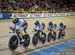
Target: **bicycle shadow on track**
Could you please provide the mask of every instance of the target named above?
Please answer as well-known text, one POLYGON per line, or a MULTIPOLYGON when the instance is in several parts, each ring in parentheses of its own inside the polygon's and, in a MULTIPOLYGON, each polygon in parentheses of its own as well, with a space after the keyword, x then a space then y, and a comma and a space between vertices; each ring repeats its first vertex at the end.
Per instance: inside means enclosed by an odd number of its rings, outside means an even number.
MULTIPOLYGON (((14 51, 10 51, 11 53, 11 55, 25 55, 21 52, 16 50, 14 51)), ((24 48, 24 51, 23 52, 30 50, 30 48, 24 48)))

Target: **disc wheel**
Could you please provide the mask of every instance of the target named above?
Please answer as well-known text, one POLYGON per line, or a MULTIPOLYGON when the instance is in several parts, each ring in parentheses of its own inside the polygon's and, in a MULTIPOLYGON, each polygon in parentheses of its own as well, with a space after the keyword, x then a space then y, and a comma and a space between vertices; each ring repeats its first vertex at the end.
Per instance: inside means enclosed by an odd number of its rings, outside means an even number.
POLYGON ((44 44, 46 41, 46 35, 47 34, 43 33, 41 39, 42 44, 44 44))
POLYGON ((28 47, 30 43, 30 38, 29 34, 25 34, 27 35, 24 35, 24 41, 23 45, 24 47, 28 47))
POLYGON ((18 40, 16 35, 14 35, 10 38, 8 46, 10 50, 15 50, 18 46, 18 40))

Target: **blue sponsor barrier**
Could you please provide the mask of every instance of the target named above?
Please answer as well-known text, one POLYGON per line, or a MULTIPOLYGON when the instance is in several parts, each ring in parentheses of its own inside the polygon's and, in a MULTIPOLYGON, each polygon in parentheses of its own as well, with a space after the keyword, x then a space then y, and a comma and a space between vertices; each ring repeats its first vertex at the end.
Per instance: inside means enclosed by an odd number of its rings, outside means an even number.
POLYGON ((11 13, 0 13, 0 19, 10 19, 10 17, 11 13))
POLYGON ((12 13, 2 13, 3 15, 3 19, 9 19, 11 14, 12 13))
POLYGON ((3 14, 1 12, 0 15, 0 19, 3 18, 3 14))

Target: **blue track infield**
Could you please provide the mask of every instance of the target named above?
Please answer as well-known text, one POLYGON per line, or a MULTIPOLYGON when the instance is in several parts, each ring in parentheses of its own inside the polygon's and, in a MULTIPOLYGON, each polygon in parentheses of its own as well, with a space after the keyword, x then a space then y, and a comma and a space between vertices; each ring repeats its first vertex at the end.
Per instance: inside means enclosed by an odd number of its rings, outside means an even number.
POLYGON ((51 47, 49 47, 45 49, 40 50, 29 54, 27 55, 55 55, 55 54, 65 50, 71 47, 75 47, 75 39, 73 39, 59 44, 57 44, 51 47))

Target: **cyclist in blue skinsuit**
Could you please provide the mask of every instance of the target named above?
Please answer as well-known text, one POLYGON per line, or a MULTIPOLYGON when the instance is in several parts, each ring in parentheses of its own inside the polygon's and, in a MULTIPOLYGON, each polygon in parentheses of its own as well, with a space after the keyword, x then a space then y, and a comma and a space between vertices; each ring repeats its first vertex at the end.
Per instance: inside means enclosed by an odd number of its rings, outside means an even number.
POLYGON ((43 22, 37 21, 35 23, 35 30, 40 31, 44 30, 45 26, 45 24, 43 22))
POLYGON ((66 26, 62 21, 60 24, 60 28, 59 28, 61 35, 61 36, 64 40, 65 32, 66 26))
POLYGON ((24 32, 24 28, 26 28, 27 30, 28 25, 26 21, 27 20, 16 18, 13 20, 13 24, 14 24, 12 28, 10 29, 14 31, 17 30, 18 30, 19 37, 21 38, 21 42, 25 42, 24 41, 22 36, 24 32))
POLYGON ((50 21, 48 25, 49 25, 48 30, 53 31, 55 30, 57 26, 55 22, 50 21))
POLYGON ((60 28, 58 29, 62 30, 65 30, 66 29, 66 25, 62 22, 60 24, 60 28))
POLYGON ((41 37, 41 33, 42 34, 45 27, 45 24, 43 22, 37 21, 35 23, 35 29, 33 30, 38 31, 36 32, 40 34, 41 37))

